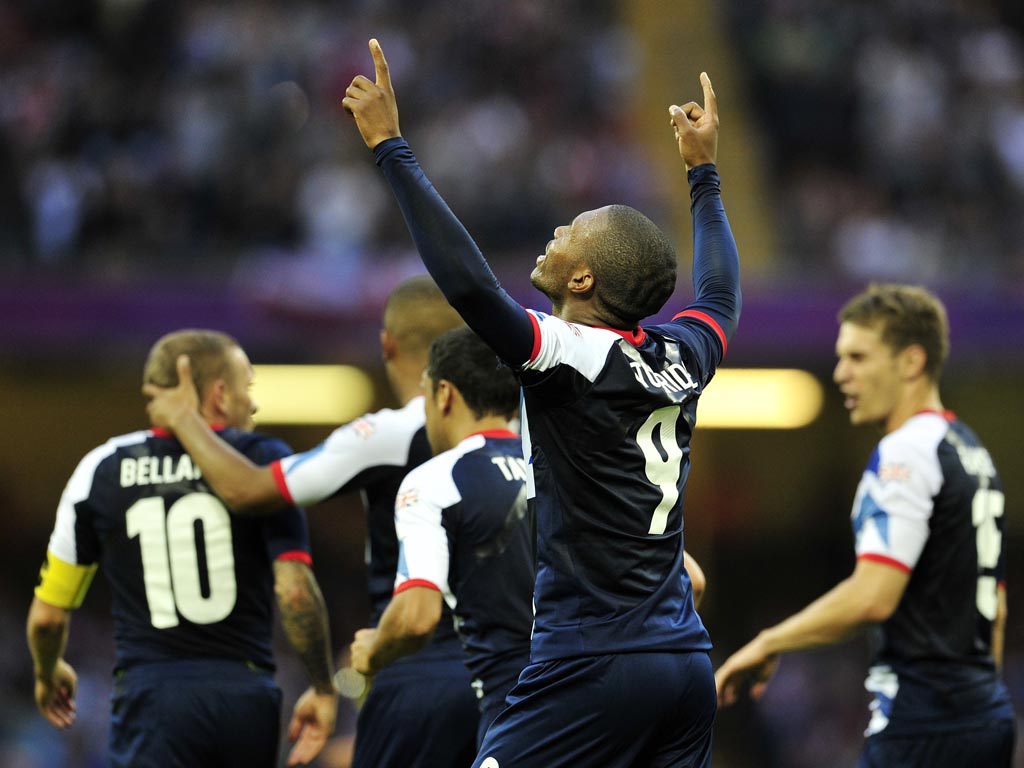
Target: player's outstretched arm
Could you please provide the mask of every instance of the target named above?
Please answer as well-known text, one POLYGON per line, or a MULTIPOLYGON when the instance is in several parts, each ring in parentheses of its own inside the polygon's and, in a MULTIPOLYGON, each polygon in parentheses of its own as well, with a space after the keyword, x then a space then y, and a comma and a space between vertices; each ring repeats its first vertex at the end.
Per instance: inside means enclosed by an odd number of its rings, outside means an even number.
POLYGON ((58 728, 68 728, 74 723, 76 716, 75 696, 77 684, 77 676, 74 669, 62 658, 66 646, 70 621, 70 611, 50 604, 34 596, 28 615, 26 631, 28 644, 33 661, 35 684, 34 696, 38 710, 50 724, 58 728))
POLYGON ((200 415, 198 395, 192 382, 191 363, 188 355, 180 355, 177 361, 178 383, 175 387, 165 388, 149 383, 143 385, 143 394, 148 397, 147 411, 153 426, 172 431, 201 470, 215 492, 236 513, 267 514, 286 505, 269 466, 258 466, 218 437, 210 426, 200 415))
POLYGON ((694 233, 694 258, 692 271, 695 299, 687 308, 687 312, 698 312, 714 321, 720 331, 723 353, 738 324, 741 307, 740 272, 738 251, 721 199, 720 184, 716 166, 719 128, 717 98, 707 73, 702 73, 700 77, 704 96, 703 106, 693 101, 681 106, 674 105, 669 108, 670 124, 674 131, 677 148, 687 170, 691 191, 691 205, 694 233))
POLYGON ((376 161, 392 189, 425 266, 450 303, 476 333, 509 365, 518 366, 528 360, 533 348, 533 325, 528 314, 501 287, 472 238, 429 181, 399 131, 397 105, 386 60, 377 40, 370 40, 370 50, 374 60, 375 81, 363 76, 356 77, 347 90, 342 105, 353 117, 365 143, 373 149, 376 161))
POLYGON ((376 629, 362 629, 357 632, 351 647, 351 664, 354 669, 364 675, 371 675, 402 657, 417 652, 428 644, 440 619, 442 611, 442 596, 440 591, 428 587, 416 586, 405 589, 394 596, 385 611, 376 629))
POLYGON ((719 704, 726 707, 734 703, 744 684, 751 681, 751 696, 757 699, 761 696, 776 668, 779 655, 787 652, 810 649, 841 642, 867 626, 884 621, 895 611, 909 580, 909 573, 887 564, 861 559, 852 575, 799 612, 773 627, 763 631, 753 640, 730 657, 715 673, 719 704))
POLYGON ((296 703, 288 731, 289 739, 294 745, 289 755, 288 766, 309 763, 321 750, 334 729, 337 709, 337 695, 333 682, 333 661, 331 651, 327 611, 320 589, 311 569, 304 563, 292 560, 277 560, 274 564, 275 593, 280 611, 283 628, 290 644, 299 656, 312 686, 296 703))

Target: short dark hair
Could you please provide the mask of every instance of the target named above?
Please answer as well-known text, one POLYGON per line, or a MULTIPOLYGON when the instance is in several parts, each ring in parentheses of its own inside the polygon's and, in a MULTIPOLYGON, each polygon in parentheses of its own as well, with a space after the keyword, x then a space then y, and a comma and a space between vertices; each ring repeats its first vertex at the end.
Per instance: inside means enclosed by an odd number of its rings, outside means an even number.
POLYGON ((677 256, 672 243, 663 231, 642 213, 626 205, 613 205, 608 208, 608 227, 592 240, 590 249, 585 258, 594 275, 596 296, 612 314, 631 327, 660 310, 675 290, 677 271, 677 256))
POLYGON ((949 352, 949 334, 947 314, 943 303, 934 294, 919 286, 892 284, 870 284, 866 290, 850 299, 838 313, 839 322, 849 322, 862 327, 880 327, 882 341, 897 352, 915 344, 921 345, 926 354, 925 373, 934 381, 938 381, 949 352))
POLYGON ((229 377, 231 373, 228 357, 229 350, 240 347, 239 343, 231 336, 223 332, 204 329, 184 329, 167 334, 159 339, 152 347, 145 363, 143 374, 143 383, 151 383, 161 387, 174 387, 178 382, 176 360, 182 353, 190 357, 193 383, 201 398, 206 387, 216 380, 229 377))
POLYGON ((463 324, 462 319, 449 303, 434 281, 427 275, 417 275, 402 281, 391 291, 384 308, 384 326, 392 335, 396 343, 407 353, 425 356, 432 342, 444 332, 463 324))
POLYGON ((431 346, 426 370, 433 383, 435 390, 440 380, 446 380, 456 387, 469 408, 478 419, 486 415, 498 415, 510 418, 517 412, 519 404, 519 384, 512 371, 499 361, 495 353, 469 328, 463 327, 446 332, 435 340, 431 346))

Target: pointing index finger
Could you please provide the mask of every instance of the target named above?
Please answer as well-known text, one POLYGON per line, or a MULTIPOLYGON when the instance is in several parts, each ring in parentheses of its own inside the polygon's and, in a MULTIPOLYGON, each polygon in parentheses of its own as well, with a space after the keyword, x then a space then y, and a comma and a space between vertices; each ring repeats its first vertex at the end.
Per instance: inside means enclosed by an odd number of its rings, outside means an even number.
POLYGON ((376 86, 391 90, 391 83, 388 64, 378 41, 374 38, 369 41, 370 50, 374 61, 376 78, 376 86))
POLYGON ((703 88, 704 98, 704 110, 712 115, 717 116, 717 99, 710 80, 706 72, 701 72, 700 79, 703 88))

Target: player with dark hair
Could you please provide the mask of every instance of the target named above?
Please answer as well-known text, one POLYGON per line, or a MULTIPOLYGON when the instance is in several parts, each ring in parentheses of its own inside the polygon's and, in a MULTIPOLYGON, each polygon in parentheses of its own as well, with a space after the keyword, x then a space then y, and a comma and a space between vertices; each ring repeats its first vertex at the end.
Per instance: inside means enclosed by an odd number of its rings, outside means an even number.
POLYGON ((999 677, 1006 617, 1003 488, 992 459, 975 434, 940 402, 939 379, 949 348, 946 312, 940 300, 921 287, 875 284, 846 304, 840 312, 835 377, 854 425, 877 425, 884 433, 861 478, 852 509, 857 564, 852 575, 798 613, 757 636, 724 663, 715 675, 721 703, 732 704, 743 684, 752 682, 751 695, 760 697, 777 666, 779 654, 837 643, 870 628, 877 642, 865 687, 874 695, 866 743, 858 766, 869 768, 898 765, 913 768, 1010 767, 1014 744, 1014 717, 1008 691, 999 677))
POLYGON ((401 550, 394 596, 376 629, 359 630, 352 645, 353 668, 371 675, 400 657, 420 651, 442 619, 442 602, 451 606, 481 708, 480 736, 505 705, 506 696, 529 661, 533 609, 534 555, 532 518, 528 515, 525 488, 526 469, 519 436, 508 429, 519 404, 519 385, 509 368, 498 366, 495 355, 471 330, 464 328, 448 332, 434 342, 425 376, 426 425, 434 457, 407 475, 398 493, 395 514, 401 550))
MULTIPOLYGON (((429 276, 421 275, 404 280, 392 291, 386 304, 380 340, 388 379, 402 407, 369 413, 335 430, 322 444, 304 453, 287 456, 266 466, 258 466, 216 439, 205 424, 193 416, 188 388, 162 389, 149 386, 151 419, 173 431, 187 448, 214 489, 240 514, 263 513, 294 502, 307 506, 345 492, 362 491, 367 513, 371 626, 376 624, 391 597, 398 560, 398 546, 394 523, 394 499, 402 477, 431 456, 424 426, 424 408, 420 384, 431 342, 443 332, 463 323, 429 276)), ((446 608, 446 619, 426 649, 377 675, 358 716, 353 767, 361 768, 465 768, 475 751, 477 706, 462 659, 462 651, 446 608)), ((183 380, 189 377, 189 359, 178 361, 183 380)))
MULTIPOLYGON (((28 617, 27 634, 35 671, 35 698, 40 711, 53 726, 69 727, 75 720, 75 670, 63 660, 72 610, 80 605, 99 565, 110 582, 117 643, 109 764, 116 766, 277 766, 281 693, 275 684, 271 637, 274 594, 288 640, 300 656, 313 686, 296 704, 288 735, 297 742, 289 755, 289 765, 311 761, 333 731, 337 708, 326 609, 312 569, 304 512, 289 505, 269 517, 245 520, 233 516, 174 437, 156 428, 115 437, 90 452, 79 464, 62 495, 45 562, 28 617)), ((250 432, 255 405, 249 393, 253 372, 247 356, 233 338, 215 331, 187 330, 166 335, 155 344, 145 365, 144 381, 174 385, 176 357, 185 353, 195 361, 194 375, 185 385, 197 389, 197 415, 217 429, 218 437, 260 465, 291 453, 279 440, 250 432)))
POLYGON ((579 214, 570 226, 559 226, 533 271, 532 281, 552 302, 552 315, 522 308, 500 287, 471 237, 429 182, 399 130, 396 102, 384 55, 375 39, 370 42, 377 78, 355 77, 343 101, 393 191, 426 267, 463 318, 516 373, 523 387, 523 436, 530 469, 527 484, 536 506, 538 559, 531 661, 508 698, 509 706, 488 729, 475 766, 626 766, 709 765, 716 704, 707 633, 694 609, 690 580, 684 568, 682 507, 697 400, 715 372, 739 319, 739 261, 721 201, 716 167, 718 124, 715 94, 703 74, 704 107, 693 103, 669 109, 680 154, 689 172, 694 223, 694 301, 669 322, 645 328, 636 324, 645 315, 660 310, 675 281, 675 253, 655 225, 632 209, 612 206, 579 214))

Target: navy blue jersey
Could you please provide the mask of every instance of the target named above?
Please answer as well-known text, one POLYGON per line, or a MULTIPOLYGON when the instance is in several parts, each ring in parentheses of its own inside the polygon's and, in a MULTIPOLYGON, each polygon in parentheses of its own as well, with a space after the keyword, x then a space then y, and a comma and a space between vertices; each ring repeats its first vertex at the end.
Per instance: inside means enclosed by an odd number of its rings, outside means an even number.
POLYGON ((683 565, 683 497, 689 469, 689 443, 696 420, 697 399, 715 370, 724 343, 705 319, 684 312, 676 321, 629 334, 606 329, 572 325, 541 313, 534 313, 536 341, 534 355, 521 372, 524 400, 523 438, 529 440, 538 529, 537 611, 533 660, 637 650, 707 650, 711 641, 693 607, 691 586, 683 565))
POLYGON ((534 532, 526 501, 526 471, 520 438, 512 432, 499 431, 473 434, 410 473, 404 480, 396 500, 395 520, 400 542, 400 560, 395 585, 396 593, 415 585, 439 589, 454 612, 455 624, 465 651, 465 660, 485 709, 495 699, 502 703, 529 659, 531 626, 533 622, 534 532))
MULTIPOLYGON (((69 603, 61 575, 98 563, 110 583, 119 669, 138 663, 203 658, 241 660, 272 670, 273 560, 290 557, 309 563, 308 534, 304 512, 291 506, 265 518, 238 518, 211 491, 177 439, 155 431, 141 431, 112 439, 89 453, 77 467, 62 495, 38 594, 42 600, 66 607, 80 601, 80 593, 69 603)), ((255 463, 263 465, 291 452, 283 442, 267 436, 226 428, 219 436, 255 463)))
MULTIPOLYGON (((338 494, 357 490, 362 493, 367 516, 368 543, 367 558, 368 584, 371 607, 370 625, 375 627, 392 596, 398 560, 398 540, 395 532, 394 503, 399 485, 408 472, 429 459, 432 454, 425 432, 423 398, 419 395, 400 409, 384 409, 361 417, 333 431, 325 441, 311 450, 281 459, 272 465, 279 489, 285 499, 306 507, 338 494)), ((434 639, 434 644, 456 640, 448 612, 434 639)))
POLYGON ((671 324, 625 332, 571 325, 521 308, 499 285, 475 243, 427 179, 405 141, 395 137, 374 147, 376 160, 392 188, 427 270, 466 323, 519 374, 524 388, 523 427, 537 493, 538 562, 536 630, 533 639, 533 661, 577 655, 650 650, 697 650, 709 647, 708 637, 693 607, 691 587, 682 565, 683 497, 689 464, 689 440, 695 421, 695 401, 710 380, 737 325, 741 306, 738 254, 721 201, 717 171, 712 164, 698 166, 689 172, 694 227, 693 300, 671 324))
POLYGON ((878 444, 861 479, 852 513, 858 558, 886 563, 911 574, 905 593, 893 615, 874 631, 874 658, 866 685, 875 697, 868 734, 906 735, 973 727, 996 718, 1012 718, 1007 690, 999 678, 991 653, 992 621, 996 614, 997 586, 1003 579, 1004 494, 1001 481, 990 455, 972 431, 950 413, 924 412, 914 416, 878 444))

